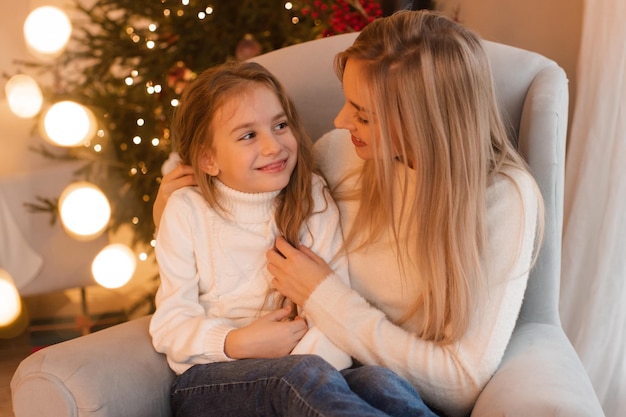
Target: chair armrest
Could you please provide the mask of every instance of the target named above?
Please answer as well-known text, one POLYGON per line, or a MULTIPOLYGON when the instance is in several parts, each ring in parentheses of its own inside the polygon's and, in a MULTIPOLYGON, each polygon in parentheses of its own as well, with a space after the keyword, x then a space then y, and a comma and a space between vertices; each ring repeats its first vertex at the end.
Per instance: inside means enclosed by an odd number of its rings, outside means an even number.
POLYGON ((503 360, 498 370, 481 393, 473 409, 472 417, 510 416, 532 416, 536 417, 561 416, 600 417, 604 414, 586 371, 560 326, 540 323, 524 323, 518 325, 508 346, 503 360))
POLYGON ((168 366, 164 356, 154 351, 148 331, 149 317, 143 317, 85 336, 47 347, 26 358, 18 367, 10 383, 15 417, 64 416, 117 417, 123 416, 142 417, 167 417, 171 415, 169 403, 169 391, 174 375, 168 366))

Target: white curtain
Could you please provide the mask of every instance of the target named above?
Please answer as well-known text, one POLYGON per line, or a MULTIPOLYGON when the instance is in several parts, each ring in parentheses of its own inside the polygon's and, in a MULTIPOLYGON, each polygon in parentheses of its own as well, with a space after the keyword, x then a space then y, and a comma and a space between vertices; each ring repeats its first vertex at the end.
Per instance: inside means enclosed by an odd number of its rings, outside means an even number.
POLYGON ((561 292, 561 316, 564 328, 586 367, 607 417, 626 417, 626 0, 585 0, 581 46, 578 65, 577 92, 568 144, 564 217, 563 262, 561 292))

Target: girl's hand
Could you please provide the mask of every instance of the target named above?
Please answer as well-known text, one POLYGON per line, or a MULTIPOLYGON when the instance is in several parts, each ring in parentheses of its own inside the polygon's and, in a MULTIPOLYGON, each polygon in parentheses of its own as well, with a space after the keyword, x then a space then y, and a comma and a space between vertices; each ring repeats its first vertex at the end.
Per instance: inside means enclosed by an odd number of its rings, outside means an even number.
POLYGON ((267 314, 247 326, 230 331, 225 338, 224 351, 227 356, 233 359, 258 358, 275 358, 288 355, 308 330, 306 321, 299 317, 288 321, 284 320, 291 314, 291 306, 287 306, 267 314))
POLYGON ((156 226, 158 227, 167 201, 171 194, 178 189, 187 186, 197 185, 195 178, 193 174, 193 170, 191 166, 179 164, 171 171, 167 174, 163 176, 153 207, 153 220, 156 226))
POLYGON ((293 301, 300 306, 304 306, 310 295, 315 289, 332 271, 328 264, 322 259, 305 246, 301 246, 297 249, 291 246, 284 238, 280 237, 276 239, 275 248, 268 251, 266 255, 269 262, 267 267, 269 272, 275 277, 272 282, 274 286, 279 292, 293 301))

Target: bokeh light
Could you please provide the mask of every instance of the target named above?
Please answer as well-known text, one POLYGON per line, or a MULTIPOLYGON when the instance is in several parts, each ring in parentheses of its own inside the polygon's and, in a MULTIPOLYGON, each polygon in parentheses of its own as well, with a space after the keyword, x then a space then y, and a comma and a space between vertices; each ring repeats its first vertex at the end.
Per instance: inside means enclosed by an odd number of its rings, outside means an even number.
POLYGON ((25 74, 19 74, 10 78, 5 87, 5 92, 9 106, 12 112, 19 117, 24 118, 31 118, 38 114, 41 109, 43 102, 43 97, 41 89, 35 80, 31 77, 25 74))
POLYGON ((66 231, 73 237, 79 240, 88 240, 97 237, 105 228, 110 220, 111 212, 111 208, 108 200, 102 191, 93 184, 85 181, 81 181, 70 184, 62 193, 59 200, 59 212, 62 223, 66 231))
POLYGON ((56 145, 69 147, 82 145, 93 137, 97 130, 97 126, 96 119, 92 111, 86 107, 72 101, 62 101, 54 104, 47 110, 43 119, 43 135, 56 145))
POLYGON ((21 300, 18 292, 9 273, 5 269, 0 269, 0 327, 8 325, 12 323, 17 319, 21 312, 21 300))
POLYGON ((51 6, 44 6, 35 9, 29 14, 25 21, 23 29, 27 44, 35 54, 40 54, 47 57, 55 57, 62 51, 68 42, 72 31, 72 26, 70 21, 66 14, 59 8, 51 6))
POLYGON ((95 258, 92 264, 92 274, 97 283, 106 288, 119 288, 126 284, 132 277, 135 271, 136 265, 135 255, 129 247, 123 244, 117 243, 113 243, 101 250, 95 258))

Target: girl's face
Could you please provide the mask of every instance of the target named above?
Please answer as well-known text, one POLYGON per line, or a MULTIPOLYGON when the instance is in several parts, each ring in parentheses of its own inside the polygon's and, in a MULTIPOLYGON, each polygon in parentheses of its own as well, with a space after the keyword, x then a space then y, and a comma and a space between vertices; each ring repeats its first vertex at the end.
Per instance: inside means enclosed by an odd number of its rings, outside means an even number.
POLYGON ((297 160, 297 142, 288 124, 286 115, 275 93, 264 85, 256 84, 248 88, 242 94, 236 95, 226 101, 217 111, 211 125, 214 138, 212 149, 205 151, 201 158, 200 164, 203 171, 211 176, 215 176, 226 185, 241 192, 254 193, 282 190, 288 183, 297 160))
POLYGON ((351 132, 351 138, 358 156, 366 160, 374 159, 374 147, 378 145, 378 138, 372 133, 377 131, 377 122, 375 114, 372 114, 366 106, 368 102, 363 86, 366 85, 361 74, 361 68, 363 64, 358 60, 348 58, 343 74, 342 82, 344 94, 346 100, 342 108, 335 118, 334 123, 337 128, 346 129, 351 132))

